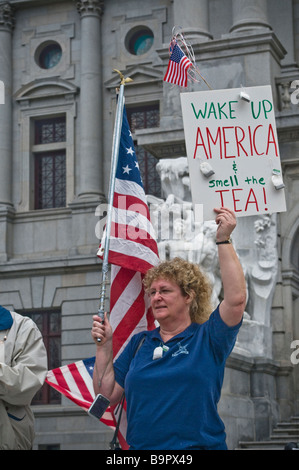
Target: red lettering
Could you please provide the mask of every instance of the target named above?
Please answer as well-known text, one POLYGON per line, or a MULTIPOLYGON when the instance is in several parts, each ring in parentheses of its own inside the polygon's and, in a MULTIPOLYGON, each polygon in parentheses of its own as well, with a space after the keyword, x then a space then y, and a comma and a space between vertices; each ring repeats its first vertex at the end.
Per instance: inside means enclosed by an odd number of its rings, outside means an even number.
POLYGON ((236 203, 241 201, 239 200, 241 199, 236 199, 235 195, 235 191, 243 191, 243 189, 239 188, 235 189, 232 189, 233 200, 234 204, 234 210, 235 212, 239 212, 243 211, 241 209, 237 209, 236 207, 236 203))
POLYGON ((263 127, 264 126, 260 125, 256 127, 253 133, 253 141, 254 149, 257 155, 263 155, 264 153, 265 152, 260 153, 257 151, 255 143, 256 141, 256 132, 259 127, 263 127))
POLYGON ((194 159, 196 158, 197 150, 198 147, 203 147, 203 148, 205 152, 206 158, 209 159, 209 157, 204 143, 202 134, 200 129, 198 126, 197 132, 195 148, 194 153, 194 159), (199 140, 199 135, 200 137, 200 143, 199 140))
POLYGON ((235 135, 237 147, 238 156, 240 156, 240 146, 247 157, 248 155, 248 154, 241 143, 244 140, 245 136, 245 132, 241 127, 237 126, 235 128, 235 135), (239 139, 238 134, 238 129, 240 129, 242 133, 242 135, 241 139, 239 139))
POLYGON ((227 155, 227 152, 226 145, 230 142, 226 140, 225 130, 226 131, 228 129, 232 129, 235 127, 223 127, 223 135, 224 151, 224 158, 235 158, 235 155, 227 155))
POLYGON ((219 190, 214 192, 219 193, 220 193, 221 201, 221 207, 224 207, 225 205, 223 200, 223 196, 222 193, 224 192, 228 192, 231 190, 219 190))
POLYGON ((270 144, 274 144, 275 150, 275 154, 278 158, 278 149, 274 134, 274 132, 271 124, 269 125, 268 140, 266 154, 267 155, 268 155, 269 147, 270 144), (270 140, 270 133, 271 135, 273 140, 270 140))
POLYGON ((207 132, 207 138, 209 150, 210 158, 211 160, 212 156, 210 141, 210 139, 215 146, 219 138, 220 159, 222 159, 222 148, 221 133, 221 129, 219 126, 216 134, 215 141, 213 138, 208 127, 206 130, 207 132))
POLYGON ((254 204, 256 205, 256 209, 259 213, 259 209, 257 200, 254 192, 252 188, 251 188, 249 192, 249 193, 245 207, 245 212, 246 212, 248 208, 248 204, 254 204), (252 194, 253 195, 253 199, 251 202, 250 198, 252 194))
POLYGON ((259 125, 254 128, 248 126, 248 130, 239 126, 218 127, 213 134, 207 126, 202 132, 199 126, 197 129, 196 139, 193 158, 195 159, 198 151, 204 152, 206 159, 212 159, 214 155, 220 159, 227 158, 234 158, 242 156, 257 156, 268 155, 272 148, 278 158, 278 143, 272 126, 270 123, 268 130, 266 152, 264 146, 266 138, 265 134, 266 130, 266 126, 259 125), (259 150, 257 146, 258 142, 260 146, 259 150), (232 133, 229 135, 230 129, 232 133), (229 155, 230 151, 233 155, 229 155))
POLYGON ((248 128, 249 135, 250 149, 250 156, 253 156, 253 152, 252 139, 251 129, 249 125, 248 128))

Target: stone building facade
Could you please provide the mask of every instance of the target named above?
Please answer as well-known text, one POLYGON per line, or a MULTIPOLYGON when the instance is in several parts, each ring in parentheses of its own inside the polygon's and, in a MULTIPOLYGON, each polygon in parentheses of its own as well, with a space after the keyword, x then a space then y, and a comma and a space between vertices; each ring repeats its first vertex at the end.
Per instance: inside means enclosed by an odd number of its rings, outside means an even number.
MULTIPOLYGON (((191 43, 202 74, 215 89, 272 84, 288 211, 269 220, 249 218, 241 222, 236 235, 236 248, 248 271, 249 287, 248 320, 227 365, 222 397, 218 408, 226 425, 229 449, 237 448, 240 440, 260 440, 268 437, 276 423, 299 413, 299 367, 295 348, 299 335, 299 95, 299 0, 154 0, 146 3, 136 0, 12 0, 0 2, 0 77, 5 103, 0 106, 0 305, 33 317, 43 331, 49 354, 49 368, 92 356, 94 351, 90 335, 91 316, 97 312, 99 304, 101 265, 96 253, 99 242, 96 231, 99 213, 97 209, 107 198, 118 75, 112 69, 117 69, 134 80, 125 87, 126 104, 130 117, 143 122, 134 129, 134 138, 144 164, 144 174, 149 183, 148 192, 159 198, 166 197, 153 182, 160 178, 154 173, 155 163, 186 156, 179 95, 180 89, 163 82, 169 56, 169 45, 174 25, 182 26, 186 37, 191 43)), ((95 421, 67 400, 44 390, 35 402, 36 430, 35 449, 106 449, 111 433, 104 425, 95 421)), ((204 83, 192 83, 187 91, 206 90, 204 83)))

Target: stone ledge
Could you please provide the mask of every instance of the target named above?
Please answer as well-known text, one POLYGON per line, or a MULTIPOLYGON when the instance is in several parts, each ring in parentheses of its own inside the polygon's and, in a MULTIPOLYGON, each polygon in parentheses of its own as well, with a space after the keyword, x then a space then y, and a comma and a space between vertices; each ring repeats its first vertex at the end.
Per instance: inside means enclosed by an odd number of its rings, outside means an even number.
POLYGON ((268 358, 260 357, 248 357, 238 353, 232 352, 228 359, 226 363, 226 367, 233 369, 239 370, 243 372, 252 372, 265 373, 269 375, 280 376, 284 375, 285 376, 289 375, 292 371, 294 367, 283 361, 279 361, 268 358))
POLYGON ((41 258, 23 259, 11 259, 0 264, 0 273, 2 278, 14 277, 18 274, 18 277, 29 276, 31 272, 35 275, 40 274, 45 274, 49 275, 50 270, 51 274, 69 271, 73 273, 76 270, 81 270, 88 267, 89 273, 91 269, 96 270, 101 269, 101 262, 96 255, 97 248, 95 244, 95 251, 94 255, 62 256, 45 256, 42 260, 41 258))

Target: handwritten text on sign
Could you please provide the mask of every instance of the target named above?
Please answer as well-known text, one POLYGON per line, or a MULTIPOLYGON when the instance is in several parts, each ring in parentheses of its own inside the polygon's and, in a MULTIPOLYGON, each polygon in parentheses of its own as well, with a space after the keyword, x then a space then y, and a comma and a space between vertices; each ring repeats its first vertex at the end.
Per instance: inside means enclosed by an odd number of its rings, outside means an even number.
POLYGON ((215 215, 213 211, 214 207, 226 206, 234 210, 237 216, 247 216, 257 214, 279 212, 286 210, 279 151, 272 94, 270 86, 246 88, 246 94, 250 96, 250 101, 241 99, 240 94, 244 90, 240 89, 221 90, 202 92, 185 93, 181 94, 181 98, 187 154, 188 158, 193 204, 203 204, 205 220, 214 219, 215 215), (281 184, 274 184, 273 177, 280 180, 281 184))

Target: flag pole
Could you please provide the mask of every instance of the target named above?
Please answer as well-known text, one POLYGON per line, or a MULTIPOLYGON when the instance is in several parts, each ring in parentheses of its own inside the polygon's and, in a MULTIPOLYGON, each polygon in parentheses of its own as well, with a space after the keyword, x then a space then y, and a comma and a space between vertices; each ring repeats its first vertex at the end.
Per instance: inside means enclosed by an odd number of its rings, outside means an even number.
MULTIPOLYGON (((132 81, 129 77, 125 78, 119 70, 113 69, 120 75, 121 83, 119 88, 113 136, 112 146, 111 167, 108 198, 108 206, 107 221, 103 236, 103 246, 104 250, 102 268, 102 280, 101 287, 100 306, 98 310, 98 314, 102 320, 104 320, 106 287, 108 277, 109 263, 108 259, 111 227, 112 223, 112 211, 115 183, 115 178, 118 161, 120 142, 123 117, 124 101, 124 89, 125 83, 132 81)), ((99 343, 100 339, 98 339, 99 343)))

